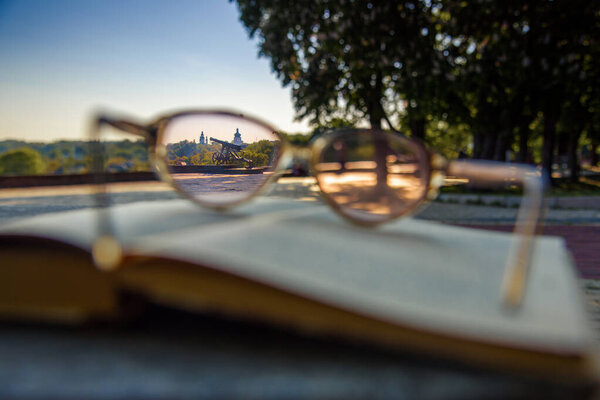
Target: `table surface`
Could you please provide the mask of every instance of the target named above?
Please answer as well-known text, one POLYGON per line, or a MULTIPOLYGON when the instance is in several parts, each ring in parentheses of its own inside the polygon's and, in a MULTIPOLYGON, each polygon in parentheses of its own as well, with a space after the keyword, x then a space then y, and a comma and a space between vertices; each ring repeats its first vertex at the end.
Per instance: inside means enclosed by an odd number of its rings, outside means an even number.
POLYGON ((196 315, 146 304, 143 311, 134 320, 120 323, 99 323, 76 327, 5 323, 0 326, 0 398, 22 398, 33 399, 62 398, 112 399, 117 398, 173 399, 233 398, 256 399, 296 399, 317 398, 340 399, 485 399, 538 398, 542 399, 582 398, 582 394, 552 382, 541 382, 491 371, 484 371, 442 360, 420 357, 413 354, 396 354, 330 338, 314 338, 283 329, 264 326, 251 321, 232 321, 216 315, 196 315))

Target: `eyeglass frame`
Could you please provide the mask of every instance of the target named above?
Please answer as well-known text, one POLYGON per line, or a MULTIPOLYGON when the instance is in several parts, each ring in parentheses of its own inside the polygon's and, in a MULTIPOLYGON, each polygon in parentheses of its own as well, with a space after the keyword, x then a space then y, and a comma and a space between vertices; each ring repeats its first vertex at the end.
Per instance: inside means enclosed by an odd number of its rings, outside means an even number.
MULTIPOLYGON (((508 181, 523 186, 523 196, 518 212, 513 234, 521 237, 520 244, 513 242, 510 246, 501 286, 501 294, 504 306, 510 309, 516 309, 522 304, 528 275, 530 271, 534 238, 540 226, 546 182, 545 176, 534 167, 527 165, 513 165, 484 160, 458 160, 450 161, 438 153, 430 150, 419 140, 406 137, 398 132, 370 128, 338 130, 327 132, 317 138, 307 147, 294 146, 266 122, 243 113, 221 110, 185 110, 161 116, 146 126, 125 119, 108 117, 102 114, 95 118, 90 132, 93 160, 93 172, 101 189, 96 192, 97 207, 107 208, 109 203, 103 178, 104 166, 104 152, 100 142, 100 129, 104 124, 127 133, 144 138, 148 144, 149 160, 160 180, 168 183, 186 198, 205 207, 218 211, 235 207, 251 200, 260 194, 281 176, 292 159, 303 159, 309 161, 310 174, 315 177, 322 197, 338 215, 356 225, 372 226, 391 221, 413 213, 437 197, 446 177, 451 176, 461 177, 473 181, 496 183, 508 181), (221 205, 204 201, 193 196, 178 186, 169 174, 166 158, 166 146, 160 144, 166 127, 173 119, 190 115, 205 115, 241 118, 265 128, 280 140, 279 150, 273 162, 273 173, 244 198, 221 205), (363 131, 376 131, 395 135, 416 145, 426 158, 427 170, 426 188, 422 197, 413 206, 379 221, 353 218, 321 188, 316 167, 323 150, 337 138, 363 131)), ((99 223, 100 236, 94 245, 92 255, 100 269, 114 269, 120 261, 121 249, 113 235, 109 219, 101 217, 99 223), (109 252, 118 253, 107 258, 109 252)))

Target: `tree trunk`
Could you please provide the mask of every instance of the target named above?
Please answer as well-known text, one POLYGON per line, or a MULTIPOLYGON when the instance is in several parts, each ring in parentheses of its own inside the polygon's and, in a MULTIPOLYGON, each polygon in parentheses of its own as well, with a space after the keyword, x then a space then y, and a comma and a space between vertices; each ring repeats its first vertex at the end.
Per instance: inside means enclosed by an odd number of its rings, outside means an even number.
POLYGON ((548 175, 548 177, 552 183, 552 168, 554 153, 556 130, 556 125, 558 118, 557 113, 553 112, 555 110, 547 110, 544 114, 543 142, 542 155, 542 166, 548 175))
POLYGON ((570 171, 569 180, 570 182, 574 183, 578 182, 579 178, 580 167, 579 162, 577 155, 578 144, 581 133, 582 132, 578 132, 570 135, 568 139, 568 146, 567 150, 568 162, 568 167, 570 171))
POLYGON ((490 132, 484 136, 484 144, 482 158, 488 160, 493 160, 497 141, 498 137, 498 132, 490 132))
POLYGON ((381 129, 382 113, 377 110, 378 106, 374 105, 370 107, 369 108, 369 119, 370 125, 372 129, 381 129))
POLYGON ((599 158, 597 152, 598 143, 596 138, 592 137, 591 140, 591 144, 590 148, 591 152, 591 159, 590 157, 591 166, 595 166, 598 164, 599 158))
POLYGON ((560 130, 556 135, 556 152, 555 156, 557 157, 557 162, 561 171, 567 168, 566 164, 568 159, 568 155, 570 143, 570 138, 568 132, 560 130))
MULTIPOLYGON (((375 152, 377 188, 381 188, 387 184, 388 173, 387 169, 386 160, 389 145, 384 135, 378 135, 374 138, 375 152)), ((382 121, 386 115, 381 104, 381 78, 380 73, 378 73, 376 83, 368 103, 368 111, 371 128, 375 130, 380 130, 382 121)))
POLYGON ((528 143, 531 133, 529 126, 533 118, 532 114, 526 113, 528 114, 521 113, 518 118, 517 128, 518 140, 519 151, 516 156, 515 161, 522 163, 529 163, 533 162, 530 158, 529 146, 528 143))
POLYGON ((493 160, 497 161, 506 161, 506 153, 512 141, 509 132, 504 131, 497 135, 495 148, 493 160))
POLYGON ((478 159, 482 158, 484 137, 482 133, 474 133, 473 138, 473 157, 474 159, 478 159))
POLYGON ((410 122, 411 136, 417 138, 422 141, 424 141, 426 133, 425 132, 425 125, 426 123, 425 118, 420 118, 416 119, 412 119, 410 122))
POLYGON ((528 162, 529 154, 528 144, 528 140, 530 135, 529 124, 521 124, 518 129, 519 139, 519 153, 517 154, 516 161, 522 163, 528 162))

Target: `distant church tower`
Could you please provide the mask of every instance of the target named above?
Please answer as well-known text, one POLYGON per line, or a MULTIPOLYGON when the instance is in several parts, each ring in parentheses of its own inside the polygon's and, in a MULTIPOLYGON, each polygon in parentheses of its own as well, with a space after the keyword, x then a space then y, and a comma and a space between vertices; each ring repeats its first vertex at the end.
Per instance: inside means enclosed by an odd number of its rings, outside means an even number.
POLYGON ((238 128, 236 128, 236 131, 234 135, 233 144, 238 145, 242 145, 243 143, 241 137, 241 135, 238 128))
POLYGON ((205 143, 205 138, 202 130, 199 140, 199 144, 203 145, 207 143, 205 143))

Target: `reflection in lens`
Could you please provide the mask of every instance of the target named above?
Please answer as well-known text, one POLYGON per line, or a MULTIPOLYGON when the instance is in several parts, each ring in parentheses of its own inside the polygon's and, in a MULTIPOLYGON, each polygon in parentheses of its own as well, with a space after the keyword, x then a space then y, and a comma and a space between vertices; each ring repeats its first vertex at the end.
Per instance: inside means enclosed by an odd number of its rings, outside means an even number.
POLYGON ((323 150, 316 168, 317 178, 322 191, 346 214, 366 222, 382 222, 392 217, 399 216, 414 208, 425 196, 429 174, 429 170, 426 153, 419 145, 399 135, 387 132, 375 131, 359 131, 341 135, 334 138, 323 150))
POLYGON ((171 178, 177 187, 187 194, 202 202, 219 206, 223 206, 244 200, 257 192, 273 173, 278 158, 280 143, 279 137, 267 126, 239 116, 195 113, 177 116, 168 122, 159 141, 166 149, 166 161, 171 178))

